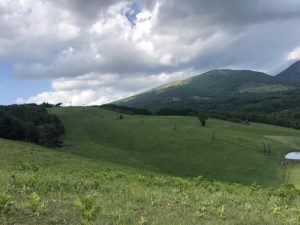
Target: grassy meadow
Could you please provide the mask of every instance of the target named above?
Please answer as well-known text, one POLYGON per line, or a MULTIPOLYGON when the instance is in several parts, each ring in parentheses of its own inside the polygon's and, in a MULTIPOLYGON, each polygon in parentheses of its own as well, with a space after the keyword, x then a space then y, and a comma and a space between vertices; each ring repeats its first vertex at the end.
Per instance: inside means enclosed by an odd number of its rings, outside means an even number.
POLYGON ((298 184, 300 167, 294 165, 284 168, 278 164, 286 152, 300 148, 298 139, 300 132, 292 129, 260 124, 243 125, 217 120, 209 119, 207 127, 201 127, 199 121, 193 117, 170 117, 148 116, 125 115, 123 120, 117 119, 117 113, 90 107, 72 107, 70 108, 53 108, 49 111, 57 115, 65 124, 64 148, 49 149, 28 143, 0 140, 0 224, 142 224, 183 225, 200 224, 297 224, 300 219, 300 198, 299 191, 286 183, 298 184), (263 153, 262 140, 271 140, 271 154, 263 153), (215 129, 215 140, 212 140, 212 129, 215 129))
POLYGON ((274 187, 281 184, 284 171, 279 165, 279 161, 283 158, 283 153, 300 147, 298 139, 300 131, 286 128, 254 123, 248 126, 243 124, 233 123, 219 120, 209 119, 206 127, 201 127, 197 118, 193 117, 171 116, 144 116, 142 121, 142 116, 132 115, 124 115, 124 120, 117 119, 117 113, 96 108, 55 108, 50 111, 56 114, 63 121, 66 128, 66 134, 64 138, 65 147, 60 150, 88 158, 105 160, 104 161, 160 173, 162 174, 187 178, 192 177, 202 176, 211 181, 215 180, 229 182, 236 182, 244 184, 251 184, 255 182, 261 185, 274 187), (262 154, 263 149, 262 140, 272 140, 271 146, 272 154, 262 154), (212 129, 215 129, 215 141, 212 140, 212 129))

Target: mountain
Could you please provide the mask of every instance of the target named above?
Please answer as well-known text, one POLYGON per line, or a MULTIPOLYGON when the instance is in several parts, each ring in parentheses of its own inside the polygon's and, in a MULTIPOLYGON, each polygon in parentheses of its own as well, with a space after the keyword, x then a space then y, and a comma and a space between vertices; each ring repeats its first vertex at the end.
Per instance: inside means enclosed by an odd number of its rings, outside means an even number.
POLYGON ((126 99, 115 102, 116 104, 134 107, 146 108, 155 111, 165 107, 169 105, 181 107, 184 105, 189 107, 193 104, 193 108, 195 108, 195 101, 199 102, 203 100, 219 98, 228 95, 247 93, 276 92, 293 88, 282 84, 282 82, 272 76, 259 72, 248 70, 234 70, 222 69, 220 70, 214 70, 185 80, 177 81, 167 84, 138 95, 130 97, 126 99), (185 104, 188 102, 193 102, 193 103, 185 104))
POLYGON ((300 83, 300 61, 298 61, 296 62, 290 66, 285 70, 277 75, 276 78, 281 81, 291 83, 300 83))

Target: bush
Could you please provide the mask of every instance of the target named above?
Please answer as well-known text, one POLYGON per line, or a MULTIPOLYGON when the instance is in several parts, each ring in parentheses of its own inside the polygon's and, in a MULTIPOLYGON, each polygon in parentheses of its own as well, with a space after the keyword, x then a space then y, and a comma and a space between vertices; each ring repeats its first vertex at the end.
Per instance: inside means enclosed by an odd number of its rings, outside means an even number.
POLYGON ((5 194, 0 194, 0 212, 2 216, 4 216, 8 214, 11 210, 13 205, 13 201, 12 201, 11 197, 5 194))
POLYGON ((95 201, 94 198, 90 197, 77 197, 75 200, 75 207, 76 209, 80 214, 83 219, 89 221, 93 221, 95 220, 97 215, 100 211, 101 207, 97 206, 95 201))
POLYGON ((25 208, 30 216, 34 216, 38 217, 39 216, 43 213, 45 209, 45 205, 41 200, 39 196, 36 192, 33 192, 28 198, 26 203, 24 204, 25 208))
POLYGON ((208 118, 207 114, 203 113, 199 113, 197 116, 197 117, 201 123, 202 126, 206 126, 206 121, 208 118))

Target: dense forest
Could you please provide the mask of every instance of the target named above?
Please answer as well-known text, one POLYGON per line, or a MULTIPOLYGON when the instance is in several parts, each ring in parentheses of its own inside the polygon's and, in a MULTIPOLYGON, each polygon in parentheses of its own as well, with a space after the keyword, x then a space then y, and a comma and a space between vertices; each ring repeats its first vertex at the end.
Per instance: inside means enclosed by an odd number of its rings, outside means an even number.
POLYGON ((43 146, 53 148, 62 145, 60 137, 64 132, 64 127, 60 120, 54 115, 48 113, 46 108, 51 106, 50 105, 44 104, 40 105, 32 104, 27 104, 21 105, 0 106, 0 138, 24 141, 36 143, 43 146))
POLYGON ((261 93, 244 93, 225 95, 221 97, 213 97, 200 100, 188 99, 178 102, 170 102, 161 109, 156 112, 159 115, 192 115, 198 112, 206 112, 210 117, 237 122, 242 122, 247 121, 264 123, 300 129, 300 93, 299 88, 295 90, 292 90, 283 92, 261 93))
POLYGON ((256 122, 282 126, 298 129, 300 129, 300 90, 298 89, 281 92, 259 93, 234 93, 216 97, 211 96, 200 100, 196 99, 187 98, 180 101, 174 101, 164 102, 163 106, 161 106, 159 110, 148 111, 150 110, 111 104, 100 106, 104 108, 122 113, 131 114, 141 114, 148 115, 152 114, 157 115, 171 115, 194 116, 200 113, 206 113, 209 117, 241 123, 256 122))

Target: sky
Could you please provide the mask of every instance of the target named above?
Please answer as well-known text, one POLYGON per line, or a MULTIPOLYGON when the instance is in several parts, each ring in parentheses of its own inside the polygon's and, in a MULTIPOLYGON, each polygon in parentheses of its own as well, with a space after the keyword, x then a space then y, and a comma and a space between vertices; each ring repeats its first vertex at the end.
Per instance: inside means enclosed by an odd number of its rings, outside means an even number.
POLYGON ((147 0, 125 1, 113 0, 0 0, 0 104, 40 103, 45 102, 78 105, 97 105, 110 102, 136 94, 168 82, 189 77, 217 68, 244 69, 258 70, 274 75, 300 58, 300 0, 294 0, 147 0))

